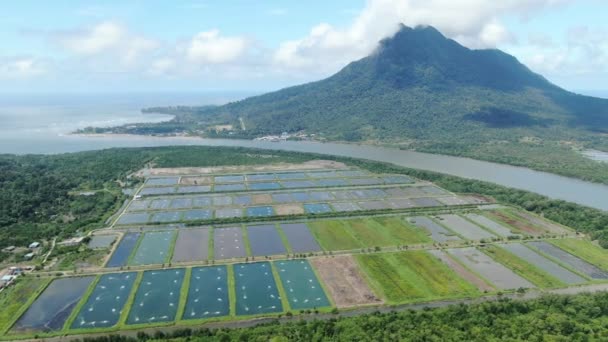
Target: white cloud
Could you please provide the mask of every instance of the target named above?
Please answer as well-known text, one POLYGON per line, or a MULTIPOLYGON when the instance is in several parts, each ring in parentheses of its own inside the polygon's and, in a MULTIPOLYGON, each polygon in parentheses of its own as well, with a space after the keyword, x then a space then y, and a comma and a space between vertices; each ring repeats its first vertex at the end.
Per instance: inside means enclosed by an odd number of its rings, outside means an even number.
POLYGON ((246 39, 242 37, 227 37, 221 36, 219 30, 214 29, 209 31, 201 32, 194 36, 189 43, 186 54, 188 61, 199 64, 219 64, 234 61, 245 53, 248 47, 248 43, 246 39))
POLYGON ((349 27, 337 28, 324 23, 314 27, 307 36, 299 39, 283 42, 274 55, 275 62, 282 67, 291 68, 302 68, 323 73, 333 72, 348 62, 362 57, 373 51, 378 41, 394 33, 398 28, 397 24, 402 23, 409 26, 426 25, 433 25, 448 36, 470 47, 494 47, 503 43, 512 42, 514 38, 500 20, 499 16, 511 13, 525 17, 536 11, 566 3, 571 0, 504 0, 498 1, 476 0, 369 0, 364 8, 349 27))
POLYGON ((111 59, 114 63, 117 59, 124 66, 132 66, 136 64, 141 56, 157 49, 161 45, 158 41, 133 33, 125 26, 115 22, 109 21, 105 21, 87 28, 69 31, 56 32, 51 35, 53 41, 57 43, 62 48, 74 54, 90 58, 100 56, 111 59))
POLYGON ((47 62, 31 57, 0 57, 0 79, 7 80, 20 80, 29 79, 43 75, 47 73, 47 62))

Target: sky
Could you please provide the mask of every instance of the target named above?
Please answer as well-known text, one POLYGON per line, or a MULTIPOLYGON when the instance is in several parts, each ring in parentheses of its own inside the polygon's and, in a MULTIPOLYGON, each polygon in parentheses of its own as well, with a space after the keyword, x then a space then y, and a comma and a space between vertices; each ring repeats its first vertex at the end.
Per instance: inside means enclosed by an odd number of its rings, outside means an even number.
POLYGON ((608 0, 343 0, 322 1, 234 0, 116 0, 94 1, 57 0, 47 1, 19 0, 0 3, 0 93, 107 92, 164 92, 247 91, 260 92, 322 79, 338 71, 351 61, 364 57, 373 51, 378 41, 395 33, 400 22, 409 26, 432 25, 449 37, 470 48, 498 48, 512 54, 529 67, 563 88, 583 93, 608 92, 608 0))

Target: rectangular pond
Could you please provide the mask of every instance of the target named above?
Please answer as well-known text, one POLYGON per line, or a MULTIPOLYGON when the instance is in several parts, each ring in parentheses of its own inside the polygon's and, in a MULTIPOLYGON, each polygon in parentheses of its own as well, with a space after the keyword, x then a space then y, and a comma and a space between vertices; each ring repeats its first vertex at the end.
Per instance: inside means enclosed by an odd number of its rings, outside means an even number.
POLYGON ((144 196, 155 195, 159 195, 175 193, 177 188, 173 187, 159 187, 157 188, 143 188, 139 193, 139 195, 144 196))
POLYGON ((264 217, 273 216, 274 214, 274 209, 270 206, 259 206, 255 207, 250 207, 246 208, 246 215, 249 217, 264 217))
POLYGON ((127 210, 130 211, 139 211, 147 209, 150 204, 150 201, 148 200, 135 200, 133 201, 132 201, 127 210))
POLYGON ((306 213, 313 214, 318 214, 332 212, 332 210, 330 206, 326 203, 311 203, 307 204, 304 204, 304 209, 306 213))
POLYGON ((251 190, 267 190, 278 189, 282 187, 276 182, 261 182, 257 183, 249 183, 247 187, 251 190))
POLYGON ((266 181, 275 180, 276 178, 277 177, 273 174, 251 174, 246 176, 247 180, 247 181, 251 182, 260 181, 266 181))
POLYGON ((90 242, 88 243, 88 247, 92 249, 100 249, 109 248, 114 242, 117 238, 117 236, 115 235, 93 235, 91 238, 90 242))
POLYGON ((244 184, 235 183, 233 184, 218 184, 214 185, 213 190, 217 192, 239 191, 247 190, 244 184))
POLYGON ((177 222, 181 220, 182 214, 184 212, 178 211, 164 211, 162 212, 158 212, 153 214, 150 220, 150 222, 177 222))
POLYGON ((123 237, 109 260, 106 265, 106 267, 120 267, 126 265, 131 254, 140 236, 140 233, 126 233, 123 237))
POLYGON ((212 201, 211 197, 205 196, 200 196, 198 197, 194 197, 192 200, 193 207, 207 207, 212 205, 212 201))
POLYGON ((307 226, 303 223, 295 223, 291 224, 283 223, 281 227, 291 247, 293 253, 301 253, 321 251, 321 249, 318 243, 313 236, 307 226))
POLYGON ((188 221, 203 220, 207 220, 212 218, 212 212, 211 210, 203 209, 191 209, 193 210, 188 210, 184 212, 183 216, 183 220, 188 221))
POLYGON ((209 243, 210 229, 206 228, 202 229, 184 229, 179 231, 172 259, 173 262, 186 262, 207 260, 209 253, 209 243))
POLYGON ((356 203, 348 202, 340 202, 336 203, 332 203, 331 205, 336 212, 348 212, 362 210, 356 203))
POLYGON ((213 230, 214 248, 214 259, 220 259, 243 258, 247 255, 243 240, 243 236, 241 227, 229 227, 227 228, 216 228, 213 230))
POLYGON ((439 215, 440 220, 438 221, 463 237, 468 240, 474 240, 489 239, 496 238, 496 235, 492 234, 491 233, 476 225, 457 215, 439 215))
POLYGON ((530 263, 563 282, 570 285, 587 282, 585 279, 570 271, 558 264, 548 259, 543 256, 520 243, 510 243, 508 244, 500 244, 499 246, 505 249, 520 258, 530 263))
POLYGON ((229 293, 228 289, 227 270, 227 266, 213 266, 209 267, 198 267, 192 268, 192 273, 189 287, 187 301, 182 319, 200 319, 223 316, 227 316, 230 312, 229 293))
POLYGON ((608 279, 608 273, 589 263, 549 243, 542 241, 534 241, 525 243, 536 248, 545 254, 551 257, 581 273, 593 279, 601 280, 608 279))
POLYGON ((183 209, 192 207, 192 199, 188 198, 175 198, 171 203, 169 207, 172 209, 183 209))
POLYGON ((244 182, 245 180, 244 176, 240 175, 227 175, 225 176, 215 176, 214 179, 215 183, 227 183, 244 182))
POLYGON ((443 206, 443 204, 435 199, 433 198, 413 198, 412 200, 417 207, 432 207, 443 206))
POLYGON ((331 305, 313 270, 308 261, 304 260, 286 260, 284 261, 278 261, 274 263, 277 270, 291 308, 296 310, 309 309, 314 309, 331 305))
POLYGON ((211 186, 207 185, 202 185, 204 186, 181 186, 177 188, 177 193, 185 194, 190 193, 201 193, 210 192, 211 190, 211 186))
POLYGON ((216 209, 215 212, 215 218, 219 218, 220 219, 225 218, 229 218, 242 217, 243 215, 243 209, 239 208, 225 208, 221 209, 216 209))
POLYGON ((164 186, 177 185, 179 181, 179 177, 164 177, 160 178, 148 178, 146 182, 146 186, 164 186))
POLYGON ((175 320, 180 298, 180 293, 185 271, 185 269, 170 269, 166 270, 157 270, 145 271, 141 282, 138 289, 132 306, 127 319, 127 324, 141 324, 148 323, 169 322, 175 320))
POLYGON ((477 214, 473 213, 468 213, 470 214, 465 214, 465 217, 479 225, 480 225, 490 230, 496 234, 502 237, 514 236, 517 235, 512 233, 510 229, 482 215, 477 214))
POLYGON ((255 262, 257 263, 239 264, 234 265, 235 284, 236 292, 236 315, 251 315, 267 313, 277 313, 283 311, 281 300, 271 267, 270 262, 255 262))
POLYGON ((518 275, 508 268, 500 264, 484 253, 472 247, 466 247, 468 248, 448 249, 447 251, 465 266, 482 276, 496 286, 496 288, 504 290, 509 289, 517 289, 521 287, 526 288, 534 288, 535 286, 525 279, 518 275))
POLYGON ((252 256, 269 256, 273 255, 284 254, 287 252, 278 231, 274 225, 258 225, 254 226, 247 226, 248 237, 250 244, 252 256))
POLYGON ((110 327, 117 324, 123 309, 127 301, 137 275, 135 271, 125 273, 114 273, 101 275, 99 280, 84 306, 80 310, 74 321, 72 322, 71 329, 80 329, 110 327))
POLYGON ((149 213, 143 212, 145 213, 125 213, 121 215, 117 222, 118 225, 126 225, 139 224, 143 224, 147 223, 150 217, 149 213))
POLYGON ((224 206, 231 205, 232 203, 232 197, 228 196, 214 196, 216 197, 212 197, 212 202, 214 206, 224 206))
POLYGON ((130 265, 136 265, 159 264, 165 263, 168 259, 168 255, 171 244, 173 241, 175 233, 174 231, 163 231, 161 232, 151 232, 144 234, 144 235, 137 249, 133 258, 130 263, 130 265))
POLYGON ((153 210, 161 210, 168 209, 170 205, 171 200, 169 199, 154 199, 156 200, 152 200, 150 205, 149 208, 153 210))
POLYGON ((457 235, 440 225, 428 217, 419 216, 410 218, 409 221, 414 224, 425 229, 430 233, 431 237, 435 242, 444 243, 444 242, 462 240, 457 235))
POLYGON ((16 322, 12 329, 13 332, 17 332, 52 331, 61 330, 67 319, 73 310, 95 278, 95 276, 88 276, 84 277, 60 278, 53 281, 42 293, 16 322))

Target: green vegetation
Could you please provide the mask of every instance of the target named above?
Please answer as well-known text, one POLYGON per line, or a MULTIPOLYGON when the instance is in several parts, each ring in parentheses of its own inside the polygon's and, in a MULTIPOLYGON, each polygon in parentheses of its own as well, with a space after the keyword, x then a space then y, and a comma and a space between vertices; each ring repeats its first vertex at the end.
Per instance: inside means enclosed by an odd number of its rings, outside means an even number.
POLYGON ((0 293, 0 323, 0 335, 4 334, 27 308, 50 281, 50 279, 28 276, 17 279, 15 284, 1 292, 0 293))
POLYGON ((491 245, 484 248, 483 250, 495 260, 511 269, 523 277, 529 280, 534 284, 542 288, 555 288, 565 286, 562 282, 549 274, 539 269, 533 265, 502 248, 492 245, 491 245))
POLYGON ((594 244, 587 240, 571 239, 560 239, 558 240, 554 240, 548 241, 551 243, 564 250, 589 262, 605 270, 608 270, 608 252, 604 249, 594 244))
POLYGON ((73 270, 82 267, 86 267, 101 266, 104 259, 109 251, 106 249, 102 249, 94 250, 82 245, 80 246, 60 247, 56 247, 50 255, 50 259, 56 258, 58 259, 57 263, 53 268, 53 269, 65 271, 66 270, 73 270))
POLYGON ((424 251, 409 251, 407 252, 360 255, 356 256, 357 260, 370 281, 370 283, 377 293, 381 294, 391 304, 415 301, 425 301, 443 298, 463 297, 477 295, 478 291, 470 284, 459 277, 447 266, 424 251))
POLYGON ((417 244, 424 243, 430 243, 431 240, 423 229, 407 224, 401 217, 395 216, 390 217, 362 218, 341 220, 311 221, 308 224, 313 234, 325 250, 348 250, 360 248, 379 247, 417 244))
MULTIPOLYGON (((539 299, 527 301, 511 300, 507 299, 470 305, 456 305, 443 308, 425 310, 367 314, 353 317, 337 317, 333 319, 298 321, 283 323, 276 321, 252 327, 237 329, 222 329, 212 330, 205 328, 200 330, 182 329, 175 330, 171 333, 158 332, 152 335, 141 333, 138 337, 112 336, 112 342, 127 342, 152 339, 177 342, 186 341, 359 341, 469 341, 477 342, 496 341, 597 341, 604 340, 608 333, 607 317, 608 293, 597 293, 572 296, 547 295, 539 299)), ((109 340, 107 336, 86 339, 90 342, 105 342, 109 340)))
MULTIPOLYGON (((113 149, 57 155, 28 155, 24 156, 0 155, 0 238, 0 249, 10 245, 26 246, 33 241, 50 240, 57 235, 59 240, 72 236, 77 232, 83 232, 103 226, 105 221, 118 209, 126 197, 121 192, 119 181, 128 187, 135 186, 139 180, 134 178, 126 178, 129 174, 149 164, 161 167, 237 165, 268 164, 282 162, 301 162, 312 159, 314 156, 287 152, 272 152, 252 149, 213 147, 161 147, 159 148, 113 149), (93 195, 76 195, 81 191, 94 191, 93 195)), ((0 253, 0 262, 12 255, 7 253, 0 253)))
POLYGON ((350 234, 344 220, 328 220, 326 221, 314 221, 307 223, 311 232, 324 250, 350 250, 365 247, 360 241, 350 234))

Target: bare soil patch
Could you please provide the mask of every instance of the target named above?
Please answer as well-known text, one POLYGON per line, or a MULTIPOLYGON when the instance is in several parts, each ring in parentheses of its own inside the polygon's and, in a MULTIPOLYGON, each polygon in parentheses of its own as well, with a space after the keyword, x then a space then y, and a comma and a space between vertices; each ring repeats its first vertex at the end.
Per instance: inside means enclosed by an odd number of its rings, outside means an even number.
POLYGON ((362 276, 356 263, 352 256, 343 255, 332 257, 322 257, 310 259, 310 261, 325 285, 328 292, 337 307, 348 307, 369 304, 380 304, 382 302, 370 289, 362 276))
POLYGON ((259 172, 278 171, 307 170, 330 169, 343 169, 348 167, 344 163, 328 160, 314 160, 296 164, 292 163, 280 163, 265 165, 254 165, 207 167, 192 167, 170 168, 152 168, 139 170, 135 175, 139 177, 152 176, 185 175, 199 175, 219 173, 259 172))
POLYGON ((304 212, 303 206, 300 204, 283 204, 281 205, 277 205, 273 207, 278 215, 290 215, 303 214, 304 212))
POLYGON ((252 195, 252 203, 257 205, 258 204, 269 204, 273 202, 272 198, 270 194, 255 194, 257 195, 252 195))
POLYGON ((211 184, 212 181, 210 176, 190 176, 188 177, 181 177, 179 184, 182 185, 200 185, 204 184, 206 185, 211 184))
POLYGON ((489 214, 500 221, 512 226, 521 231, 530 235, 537 236, 543 233, 536 228, 530 225, 525 222, 518 220, 512 218, 499 211, 490 211, 489 214))

